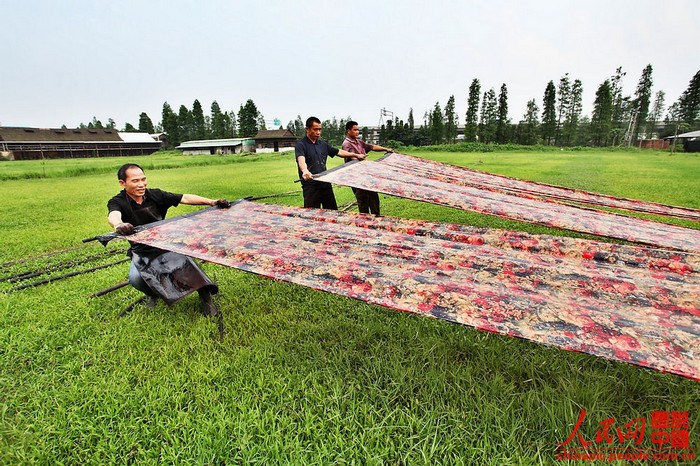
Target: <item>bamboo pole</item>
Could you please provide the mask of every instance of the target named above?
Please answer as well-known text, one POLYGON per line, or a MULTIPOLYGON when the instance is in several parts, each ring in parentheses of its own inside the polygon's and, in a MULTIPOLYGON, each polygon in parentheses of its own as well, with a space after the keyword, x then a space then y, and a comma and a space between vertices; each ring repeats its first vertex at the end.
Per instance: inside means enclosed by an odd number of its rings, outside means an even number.
POLYGON ((87 269, 72 272, 56 276, 51 277, 41 280, 17 286, 8 290, 9 292, 18 291, 28 288, 38 286, 66 278, 68 278, 98 270, 113 266, 130 260, 129 258, 125 258, 118 261, 87 269))

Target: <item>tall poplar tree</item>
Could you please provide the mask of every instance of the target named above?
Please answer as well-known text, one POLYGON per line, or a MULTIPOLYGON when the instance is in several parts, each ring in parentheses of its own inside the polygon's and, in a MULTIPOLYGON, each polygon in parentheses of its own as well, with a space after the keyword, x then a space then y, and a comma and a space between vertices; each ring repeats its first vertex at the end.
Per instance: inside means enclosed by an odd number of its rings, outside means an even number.
POLYGON ((639 136, 640 133, 647 133, 647 119, 648 117, 653 85, 652 74, 653 69, 651 63, 644 68, 635 92, 635 98, 633 102, 633 108, 636 115, 636 122, 633 135, 634 134, 635 138, 639 136))
POLYGON ((583 87, 582 82, 577 78, 572 84, 569 97, 569 103, 565 111, 565 118, 562 130, 562 144, 569 146, 576 143, 580 116, 582 111, 582 99, 583 87))
POLYGON ((518 134, 517 139, 519 144, 528 145, 533 145, 538 143, 538 136, 539 116, 538 118, 539 109, 534 98, 527 102, 526 112, 522 120, 518 126, 518 134))
POLYGON ((679 116, 682 122, 688 125, 689 129, 692 130, 697 129, 700 125, 700 71, 698 71, 690 81, 688 87, 681 96, 678 101, 679 116))
POLYGON ((478 79, 474 79, 469 88, 468 106, 465 119, 464 140, 468 142, 472 142, 477 140, 479 117, 480 83, 478 79))
POLYGON ((139 123, 138 130, 141 132, 145 132, 149 134, 155 133, 153 124, 151 120, 145 112, 142 112, 139 117, 139 123))
POLYGON ((188 141, 193 139, 192 117, 190 112, 185 105, 181 105, 179 109, 177 121, 178 121, 178 129, 180 138, 180 142, 188 141))
POLYGON ((544 144, 551 146, 555 139, 557 126, 556 113, 556 90, 553 81, 550 81, 546 87, 543 99, 543 108, 541 130, 541 134, 544 144))
POLYGON ((571 94, 571 84, 569 74, 565 72, 565 75, 560 78, 559 84, 557 90, 557 101, 556 105, 557 111, 557 119, 556 128, 555 145, 562 145, 563 127, 567 112, 570 106, 571 94))
POLYGON ((623 85, 622 80, 627 73, 622 71, 622 67, 618 67, 614 75, 609 82, 611 91, 612 103, 612 110, 611 117, 612 125, 611 130, 612 140, 611 145, 617 145, 622 138, 627 121, 626 114, 629 109, 629 98, 625 98, 622 93, 623 85))
POLYGON ((166 146, 170 148, 175 147, 181 143, 178 121, 178 116, 173 111, 167 101, 163 105, 161 117, 161 123, 163 131, 166 135, 166 146))
POLYGON ((495 141, 498 117, 498 107, 495 90, 492 88, 483 94, 480 117, 479 130, 479 141, 487 144, 495 141))
POLYGON ((599 87, 597 91, 590 125, 591 129, 591 135, 593 144, 597 146, 605 146, 610 144, 611 134, 613 123, 612 117, 614 109, 613 94, 612 86, 610 80, 605 80, 599 87))
POLYGON ((458 127, 457 115, 455 109, 455 100, 454 95, 451 95, 448 100, 445 109, 445 123, 444 127, 445 135, 446 142, 451 144, 455 142, 457 135, 457 125, 458 127))
POLYGON ((227 119, 227 115, 221 111, 221 108, 216 100, 212 102, 210 111, 211 131, 211 137, 217 139, 227 138, 226 134, 227 126, 227 119))
POLYGON ((654 100, 652 106, 651 110, 647 119, 647 126, 650 137, 658 136, 657 132, 657 128, 658 124, 661 120, 665 109, 665 92, 661 90, 656 92, 654 100))
POLYGON ((238 114, 238 129, 239 137, 255 137, 258 131, 260 118, 262 117, 255 104, 252 99, 248 99, 245 105, 241 105, 238 114))
POLYGON ((498 100, 496 132, 496 142, 502 144, 507 143, 507 131, 509 122, 508 117, 507 88, 505 83, 503 83, 500 89, 498 100))
POLYGON ((438 101, 436 103, 433 110, 430 114, 429 128, 430 144, 442 144, 444 139, 444 119, 442 110, 438 101))
POLYGON ((197 140, 202 140, 207 138, 206 124, 202 106, 198 99, 195 99, 193 103, 191 114, 192 132, 191 137, 197 140))

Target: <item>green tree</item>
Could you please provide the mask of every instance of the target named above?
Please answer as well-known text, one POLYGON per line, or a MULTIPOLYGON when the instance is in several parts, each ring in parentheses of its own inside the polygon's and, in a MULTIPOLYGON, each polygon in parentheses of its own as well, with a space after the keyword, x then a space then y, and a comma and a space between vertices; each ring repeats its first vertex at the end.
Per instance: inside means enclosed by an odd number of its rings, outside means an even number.
POLYGON ((687 125, 692 131, 700 126, 700 71, 698 71, 690 81, 687 89, 686 89, 678 100, 679 114, 681 121, 687 125))
POLYGON ((565 118, 562 130, 562 144, 569 146, 574 144, 577 139, 577 135, 582 108, 582 97, 583 89, 582 82, 577 79, 572 83, 569 99, 569 104, 565 111, 565 118))
POLYGON ((250 138, 256 136, 260 126, 260 120, 262 116, 252 99, 248 99, 245 104, 240 106, 238 114, 238 133, 240 137, 250 138))
POLYGON ((563 127, 567 112, 570 106, 571 94, 571 84, 569 74, 565 72, 565 75, 560 78, 559 85, 557 89, 557 101, 556 105, 557 111, 557 119, 556 128, 555 145, 562 145, 563 127))
POLYGON ((236 114, 232 111, 228 111, 230 112, 226 112, 226 121, 227 125, 226 129, 225 138, 235 138, 237 135, 237 121, 236 114))
POLYGON ((202 106, 198 99, 195 99, 193 103, 191 114, 191 126, 192 130, 191 137, 196 140, 202 140, 207 138, 206 126, 205 119, 202 106))
POLYGON ((557 120, 556 119, 556 90, 553 81, 550 81, 546 87, 543 99, 543 108, 541 130, 541 134, 543 141, 546 145, 552 145, 556 137, 557 120))
POLYGON ((210 113, 211 129, 211 137, 215 139, 220 139, 227 138, 227 130, 230 126, 230 122, 228 121, 228 117, 226 113, 222 112, 218 103, 215 99, 211 105, 210 113))
POLYGON ((127 122, 126 121, 123 132, 137 132, 138 130, 138 129, 134 127, 131 123, 127 122))
POLYGON ((647 129, 647 122, 652 92, 652 84, 653 86, 652 73, 653 69, 651 63, 644 68, 644 69, 638 83, 633 102, 633 112, 636 117, 636 122, 633 134, 635 138, 639 137, 640 133, 644 133, 646 137, 647 129))
POLYGON ((443 143, 444 139, 444 119, 442 110, 438 101, 436 103, 433 110, 428 117, 430 118, 428 127, 429 129, 430 144, 439 144, 443 143))
POLYGON ((110 129, 115 129, 116 127, 116 123, 114 119, 112 118, 108 118, 108 122, 105 128, 110 129))
POLYGON ((651 110, 647 119, 647 126, 649 134, 649 138, 658 137, 658 124, 661 120, 665 107, 665 92, 661 90, 656 92, 651 110))
POLYGON ((527 102, 527 108, 522 120, 518 126, 518 130, 517 139, 519 144, 528 145, 532 145, 537 144, 538 140, 539 123, 538 112, 539 114, 539 109, 534 98, 527 102))
POLYGON ((480 83, 478 79, 474 79, 469 88, 468 106, 465 121, 464 136, 464 140, 468 142, 473 142, 477 140, 479 116, 480 83))
POLYGON ((597 146, 605 146, 610 144, 613 122, 612 118, 613 112, 613 90, 610 80, 606 80, 598 87, 594 104, 594 108, 591 119, 591 131, 592 143, 597 146))
POLYGON ((175 147, 181 143, 178 120, 178 116, 173 111, 167 101, 163 105, 161 118, 163 131, 166 135, 166 147, 170 148, 175 147))
MULTIPOLYGON (((335 116, 330 120, 326 120, 322 122, 322 138, 329 142, 332 145, 340 145, 345 137, 345 119, 338 120, 335 116)), ((386 137, 386 135, 383 131, 381 136, 386 137)), ((387 123, 391 123, 390 119, 387 123)))
MULTIPOLYGON (((445 138, 447 143, 454 143, 456 139, 457 135, 457 130, 458 122, 457 115, 455 109, 455 100, 454 95, 451 95, 448 100, 445 109, 445 118, 444 123, 445 138)), ((396 137, 394 139, 400 140, 402 138, 396 137)))
POLYGON ((496 134, 496 142, 503 144, 508 142, 508 133, 509 121, 508 117, 507 88, 505 82, 501 87, 499 92, 497 113, 496 134))
POLYGON ((138 130, 141 132, 145 132, 149 134, 155 133, 153 124, 151 120, 145 112, 142 112, 139 117, 139 123, 138 130))
POLYGON ((94 129, 103 129, 104 127, 101 121, 99 120, 98 120, 94 115, 92 120, 89 124, 88 122, 87 128, 94 129))
POLYGON ((484 93, 481 106, 480 121, 478 131, 478 137, 479 141, 487 144, 495 141, 498 116, 498 106, 495 91, 492 87, 490 90, 484 93))
POLYGON ((623 86, 622 80, 627 73, 622 71, 622 67, 618 67, 614 75, 609 82, 611 91, 612 103, 612 110, 611 117, 612 123, 611 132, 612 140, 611 144, 616 145, 621 141, 627 121, 626 115, 629 109, 629 97, 624 97, 622 92, 623 86))
POLYGON ((178 131, 180 138, 180 142, 188 141, 194 139, 193 136, 194 132, 193 129, 191 112, 189 110, 185 105, 180 105, 177 119, 178 123, 178 131))
POLYGON ((414 131, 415 122, 414 121, 413 111, 412 108, 410 108, 408 117, 407 122, 409 130, 412 132, 414 131))

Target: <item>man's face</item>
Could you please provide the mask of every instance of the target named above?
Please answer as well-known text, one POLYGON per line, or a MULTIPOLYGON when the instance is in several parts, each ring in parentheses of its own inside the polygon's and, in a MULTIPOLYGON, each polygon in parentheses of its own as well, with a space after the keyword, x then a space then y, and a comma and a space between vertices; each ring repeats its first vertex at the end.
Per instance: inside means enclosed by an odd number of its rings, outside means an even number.
POLYGON ((125 180, 119 180, 119 184, 124 188, 127 194, 133 198, 139 198, 144 196, 147 185, 146 177, 142 170, 135 167, 133 167, 126 170, 125 180))
POLYGON ((358 125, 353 125, 347 132, 349 138, 356 139, 359 137, 360 131, 358 125))
POLYGON ((309 139, 313 142, 314 142, 320 138, 321 133, 321 129, 322 127, 320 123, 316 123, 314 122, 310 128, 306 128, 306 134, 309 139))

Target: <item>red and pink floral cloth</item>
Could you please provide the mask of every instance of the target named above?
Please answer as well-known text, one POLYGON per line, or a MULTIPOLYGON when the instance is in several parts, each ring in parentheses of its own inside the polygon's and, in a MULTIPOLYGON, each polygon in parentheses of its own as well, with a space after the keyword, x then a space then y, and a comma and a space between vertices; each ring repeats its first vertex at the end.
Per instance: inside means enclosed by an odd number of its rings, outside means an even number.
POLYGON ((377 161, 368 161, 348 163, 313 177, 319 180, 393 195, 527 222, 614 238, 661 247, 700 253, 700 230, 693 229, 569 204, 575 202, 700 220, 700 211, 693 209, 606 196, 493 175, 401 154, 390 154, 377 161))
POLYGON ((230 209, 210 209, 165 221, 128 238, 135 241, 266 276, 392 308, 454 322, 497 333, 519 337, 568 350, 578 351, 700 380, 700 256, 690 253, 456 225, 237 201, 230 209))

